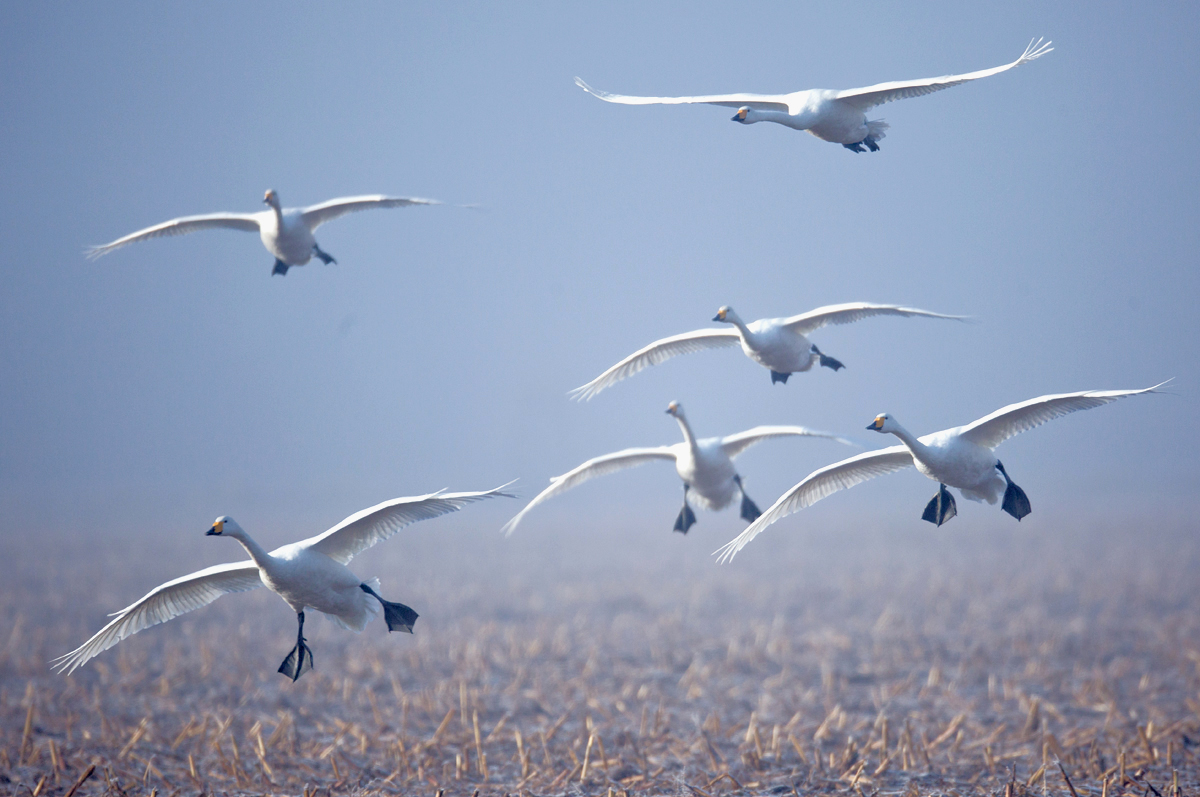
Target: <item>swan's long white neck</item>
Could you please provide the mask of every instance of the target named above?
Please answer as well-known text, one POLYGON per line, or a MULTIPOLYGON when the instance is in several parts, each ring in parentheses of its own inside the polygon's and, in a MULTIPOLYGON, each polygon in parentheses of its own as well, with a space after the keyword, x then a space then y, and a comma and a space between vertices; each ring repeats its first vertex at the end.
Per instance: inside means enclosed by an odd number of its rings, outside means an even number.
POLYGON ((269 570, 274 563, 275 559, 240 527, 233 529, 227 529, 223 535, 231 537, 239 542, 260 569, 269 570))
POLYGON ((770 110, 760 110, 752 109, 747 113, 746 124, 764 121, 775 122, 799 130, 806 130, 814 124, 815 120, 811 112, 804 110, 794 116, 786 111, 770 110))
POLYGON ((895 428, 888 431, 899 438, 915 457, 922 460, 927 460, 929 451, 928 447, 919 440, 906 429, 893 419, 892 424, 895 428))
POLYGON ((685 416, 681 410, 674 413, 675 418, 679 424, 685 439, 691 450, 695 451, 697 447, 696 439, 685 416))
POLYGON ((753 337, 753 335, 745 323, 734 311, 730 310, 726 314, 725 318, 726 322, 734 325, 737 329, 743 341, 750 341, 753 337))

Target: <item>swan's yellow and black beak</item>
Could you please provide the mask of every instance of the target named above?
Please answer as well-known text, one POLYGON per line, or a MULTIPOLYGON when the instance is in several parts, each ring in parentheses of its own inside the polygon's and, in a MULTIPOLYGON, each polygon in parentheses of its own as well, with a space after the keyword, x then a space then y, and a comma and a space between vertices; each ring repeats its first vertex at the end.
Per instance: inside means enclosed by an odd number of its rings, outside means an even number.
POLYGON ((866 427, 866 430, 881 431, 885 420, 883 415, 877 417, 871 424, 866 427))
POLYGON ((740 108, 736 114, 730 120, 744 123, 746 119, 748 108, 740 108))
POLYGON ((219 521, 221 520, 215 522, 211 528, 206 532, 206 536, 214 536, 221 535, 223 531, 223 521, 219 521))
POLYGON ((725 322, 726 320, 728 311, 726 309, 722 309, 713 317, 712 321, 717 322, 725 322))
POLYGON ((668 406, 665 412, 673 416, 678 412, 679 406, 677 402, 672 401, 668 406))

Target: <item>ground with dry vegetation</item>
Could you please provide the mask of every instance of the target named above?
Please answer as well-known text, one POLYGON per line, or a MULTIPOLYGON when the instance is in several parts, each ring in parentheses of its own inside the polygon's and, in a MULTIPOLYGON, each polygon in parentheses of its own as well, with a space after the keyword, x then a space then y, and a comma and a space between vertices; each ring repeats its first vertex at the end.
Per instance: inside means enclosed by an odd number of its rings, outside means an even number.
POLYGON ((980 532, 982 512, 939 529, 774 529, 728 568, 713 567, 706 554, 724 540, 714 535, 664 536, 645 557, 633 532, 567 552, 549 535, 475 545, 468 534, 388 543, 354 568, 384 576, 384 595, 413 604, 422 615, 415 636, 386 635, 380 622, 359 637, 324 623, 310 635, 318 667, 293 686, 273 671, 294 640, 294 618, 266 591, 236 596, 126 641, 69 678, 50 674, 46 660, 79 644, 113 611, 188 564, 158 552, 152 538, 132 550, 89 538, 56 545, 62 561, 52 569, 44 565, 39 541, 11 535, 2 542, 6 573, 0 592, 0 790, 22 795, 67 794, 90 771, 75 795, 204 794, 665 794, 1112 795, 1194 795, 1200 785, 1200 552, 1189 530, 1042 528, 999 522, 980 532))

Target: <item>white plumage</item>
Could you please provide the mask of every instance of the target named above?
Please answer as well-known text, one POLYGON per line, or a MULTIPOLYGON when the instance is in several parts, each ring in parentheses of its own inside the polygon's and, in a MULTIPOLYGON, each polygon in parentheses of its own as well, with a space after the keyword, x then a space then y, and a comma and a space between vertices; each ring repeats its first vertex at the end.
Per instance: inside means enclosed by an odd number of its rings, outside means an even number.
POLYGON ((328 263, 337 261, 320 249, 315 240, 314 232, 320 225, 346 214, 369 209, 442 204, 436 200, 418 198, 371 195, 337 198, 304 208, 282 208, 276 191, 268 190, 263 200, 270 210, 250 214, 218 213, 177 218, 137 231, 106 244, 88 248, 88 258, 94 259, 132 243, 159 237, 176 236, 207 229, 230 229, 259 233, 264 247, 277 259, 273 273, 286 274, 288 268, 306 264, 314 255, 328 263))
POLYGON ((823 140, 840 144, 853 151, 863 151, 864 146, 874 151, 878 149, 877 141, 884 137, 888 125, 881 120, 866 120, 865 112, 879 105, 896 100, 921 96, 1012 69, 1036 59, 1052 50, 1051 43, 1039 39, 1030 44, 1019 58, 1011 63, 970 73, 915 80, 886 82, 862 88, 843 90, 812 89, 777 95, 745 93, 676 97, 655 97, 619 95, 595 89, 576 76, 575 83, 592 95, 608 102, 632 105, 667 104, 706 104, 739 108, 732 120, 745 124, 768 121, 807 132, 823 140))
POLYGON ((680 405, 672 401, 667 410, 679 422, 685 441, 676 444, 650 448, 631 448, 593 458, 562 475, 551 478, 551 484, 505 525, 502 530, 506 536, 511 535, 530 509, 595 477, 659 460, 671 461, 685 486, 685 507, 676 530, 684 532, 691 524, 685 521, 688 514, 687 499, 692 494, 703 508, 720 509, 728 505, 740 491, 743 497, 743 513, 754 504, 745 495, 732 460, 750 446, 774 437, 799 436, 828 438, 848 445, 855 444, 834 435, 798 426, 761 426, 724 437, 697 439, 692 431, 680 405))
POLYGON ((818 363, 837 370, 844 366, 838 361, 824 355, 805 336, 825 326, 847 324, 870 317, 884 315, 962 320, 961 316, 946 315, 908 307, 855 302, 820 307, 805 313, 785 318, 762 319, 746 323, 729 306, 721 307, 713 321, 732 325, 733 329, 701 329, 660 339, 629 355, 588 383, 572 390, 569 395, 576 400, 589 400, 602 391, 650 366, 659 364, 675 356, 709 349, 741 346, 745 355, 772 372, 772 381, 786 382, 791 373, 807 371, 818 363))
MULTIPOLYGON (((760 533, 777 520, 805 508, 830 495, 881 475, 914 466, 923 474, 941 484, 957 488, 967 499, 994 503, 1005 494, 1007 512, 1008 488, 1014 487, 994 454, 995 448, 1011 437, 1073 412, 1097 407, 1130 396, 1157 392, 1164 382, 1149 388, 1134 390, 1091 391, 1042 396, 1004 407, 967 425, 945 430, 916 438, 887 414, 878 415, 867 429, 897 435, 903 444, 858 455, 814 471, 789 490, 737 537, 715 552, 721 562, 729 561, 760 533)), ((1027 501, 1023 512, 1029 512, 1027 501)))
POLYGON ((215 565, 164 583, 113 616, 112 620, 80 647, 54 660, 55 670, 69 674, 95 656, 133 634, 207 605, 225 594, 250 590, 264 585, 276 592, 298 614, 310 607, 327 614, 343 627, 359 632, 380 612, 382 601, 361 588, 363 584, 378 592, 378 579, 361 580, 346 566, 355 555, 392 535, 409 524, 453 512, 470 503, 497 496, 511 497, 503 486, 489 491, 453 493, 439 492, 421 496, 397 498, 355 513, 324 533, 267 552, 230 517, 218 517, 207 534, 235 538, 251 556, 251 560, 215 565))

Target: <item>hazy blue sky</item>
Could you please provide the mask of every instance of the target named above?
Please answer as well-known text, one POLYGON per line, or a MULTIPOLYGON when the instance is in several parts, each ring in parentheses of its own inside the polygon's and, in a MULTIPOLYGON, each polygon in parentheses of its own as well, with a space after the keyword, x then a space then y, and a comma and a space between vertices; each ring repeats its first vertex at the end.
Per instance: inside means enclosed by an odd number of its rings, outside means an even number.
MULTIPOLYGON (((583 459, 623 447, 676 442, 679 433, 663 408, 677 398, 701 435, 726 434, 762 423, 800 423, 887 444, 862 428, 884 410, 920 434, 969 421, 1008 403, 1055 391, 1142 387, 1176 376, 1175 395, 1140 398, 1070 417, 1006 443, 1000 455, 1035 507, 1021 527, 1128 518, 1132 535, 1198 510, 1196 387, 1200 382, 1198 294, 1197 7, 1191 4, 728 4, 309 4, 212 2, 183 7, 149 3, 3 6, 1 62, 0 498, 3 532, 197 533, 225 512, 270 543, 314 533, 367 504, 439 488, 484 489, 517 477, 525 498, 583 459), (738 126, 714 106, 628 108, 601 103, 572 84, 575 74, 608 91, 662 95, 850 87, 985 68, 1012 61, 1033 36, 1053 38, 1056 50, 1031 66, 875 111, 893 125, 878 154, 857 155, 778 125, 738 126), (752 319, 854 300, 901 303, 978 318, 976 325, 885 318, 818 332, 813 339, 848 368, 796 375, 785 387, 733 350, 689 355, 643 373, 581 406, 565 393, 652 339, 704 326, 723 303, 752 319), (291 206, 375 191, 483 205, 482 211, 443 207, 361 213, 322 228, 319 242, 341 262, 270 277, 272 259, 250 234, 217 231, 136 245, 89 264, 82 249, 175 216, 223 210, 256 211, 267 187, 291 206)), ((681 489, 669 466, 650 466, 588 484, 530 514, 520 534, 601 533, 614 522, 668 537, 681 489)), ((911 471, 855 488, 777 525, 772 535, 865 519, 923 532, 919 514, 936 487, 911 471)), ((738 460, 750 494, 763 506, 810 471, 849 453, 829 441, 767 442, 738 460)), ((961 502, 956 534, 989 533, 1017 525, 997 508, 961 502)), ((490 536, 521 504, 492 502, 445 521, 490 536)), ((711 550, 743 528, 735 512, 700 514, 696 544, 711 550)))

